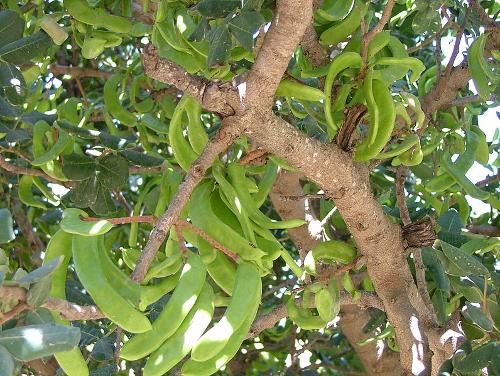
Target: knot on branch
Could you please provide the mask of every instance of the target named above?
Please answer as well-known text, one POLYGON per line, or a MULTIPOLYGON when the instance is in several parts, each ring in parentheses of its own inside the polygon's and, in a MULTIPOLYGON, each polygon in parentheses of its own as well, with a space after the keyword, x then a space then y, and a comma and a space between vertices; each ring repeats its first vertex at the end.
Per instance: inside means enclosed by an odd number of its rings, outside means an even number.
POLYGON ((435 224, 434 220, 430 217, 426 217, 420 221, 403 226, 403 236, 407 243, 409 248, 419 248, 432 246, 434 242, 437 238, 434 228, 435 228, 435 224))

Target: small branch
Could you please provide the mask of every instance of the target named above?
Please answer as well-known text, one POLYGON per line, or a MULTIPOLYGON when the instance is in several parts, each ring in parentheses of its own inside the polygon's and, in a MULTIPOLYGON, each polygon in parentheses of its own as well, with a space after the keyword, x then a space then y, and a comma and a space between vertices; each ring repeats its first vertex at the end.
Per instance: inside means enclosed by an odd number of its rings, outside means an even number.
MULTIPOLYGON (((476 103, 481 102, 484 100, 478 95, 472 95, 463 97, 456 99, 450 103, 450 107, 457 106, 464 106, 470 103, 476 103)), ((495 101, 497 100, 497 96, 493 93, 489 99, 489 101, 495 101)))
MULTIPOLYGON (((42 307, 46 308, 59 313, 64 319, 72 321, 75 320, 94 320, 101 319, 106 317, 96 306, 82 306, 57 298, 49 297, 42 305, 42 307)), ((2 286, 0 289, 0 301, 18 301, 21 303, 25 303, 27 298, 27 292, 24 288, 13 286, 2 286)), ((32 309, 27 304, 27 309, 32 309)))
POLYGON ((28 168, 18 166, 8 163, 7 160, 0 155, 0 167, 8 172, 20 175, 27 175, 41 177, 49 182, 61 185, 64 185, 64 182, 62 182, 49 176, 43 172, 39 170, 28 168))
MULTIPOLYGON (((285 303, 279 305, 272 311, 256 318, 246 338, 248 339, 256 336, 264 330, 272 327, 279 321, 287 316, 287 308, 285 303)), ((374 294, 368 293, 362 293, 361 299, 354 300, 350 294, 346 293, 341 293, 340 305, 343 306, 350 305, 354 305, 364 309, 372 307, 377 309, 384 310, 383 304, 380 298, 374 294)))
POLYGON ((18 304, 13 308, 9 311, 3 314, 1 314, 0 319, 0 325, 2 325, 6 322, 17 317, 19 315, 26 310, 30 309, 29 305, 23 302, 18 304))
POLYGON ((16 155, 23 159, 29 163, 31 163, 31 161, 32 157, 27 153, 19 149, 14 148, 6 147, 0 145, 0 151, 6 153, 11 153, 16 155))
POLYGON ((399 209, 400 217, 402 221, 404 226, 411 224, 411 220, 405 197, 404 186, 406 179, 406 175, 407 169, 405 165, 400 165, 397 170, 396 181, 396 193, 397 205, 399 209))
POLYGON ((180 220, 176 223, 176 227, 188 229, 206 241, 214 248, 222 252, 232 259, 235 263, 239 261, 239 256, 224 246, 204 232, 204 231, 196 226, 185 220, 180 220))
POLYGON ((426 284, 426 279, 425 275, 426 269, 422 257, 422 252, 421 248, 416 248, 413 253, 413 257, 415 266, 416 279, 417 285, 417 289, 427 309, 429 318, 433 324, 437 324, 437 318, 426 284))
POLYGON ((264 39, 263 44, 249 73, 246 87, 245 98, 246 104, 249 108, 270 110, 274 102, 274 95, 283 75, 287 69, 291 57, 302 39, 307 28, 311 21, 313 13, 313 0, 282 0, 277 2, 277 6, 272 23, 264 39))
POLYGON ((166 166, 162 165, 161 166, 155 167, 151 167, 133 166, 129 168, 129 174, 154 174, 163 173, 164 170, 166 166))
POLYGON ((92 306, 88 305, 82 306, 65 300, 49 297, 42 305, 42 307, 58 312, 61 316, 63 318, 70 321, 81 320, 96 320, 106 318, 106 317, 96 306, 92 306))
POLYGON ((478 187, 483 187, 488 185, 493 184, 500 181, 500 175, 498 172, 497 174, 489 176, 484 179, 480 181, 475 184, 478 187))
POLYGON ((120 359, 120 354, 122 346, 122 341, 121 343, 123 333, 123 329, 121 327, 117 327, 116 332, 116 337, 114 346, 115 346, 113 357, 116 366, 119 367, 120 359))
POLYGON ((60 65, 51 65, 47 68, 52 74, 57 75, 70 75, 72 78, 77 79, 86 77, 90 77, 108 79, 113 75, 113 72, 108 72, 100 70, 88 68, 75 67, 60 65))
POLYGON ((128 202, 123 195, 119 190, 115 190, 114 189, 113 194, 115 198, 124 208, 129 215, 133 213, 133 208, 128 202))
POLYGON ((455 61, 460 49, 460 43, 464 33, 467 19, 470 11, 469 7, 466 12, 466 14, 464 18, 464 21, 456 35, 455 42, 448 64, 444 73, 445 77, 449 77, 455 61))
POLYGON ((471 224, 466 226, 469 232, 476 234, 483 235, 489 237, 499 237, 500 235, 500 228, 496 226, 488 225, 473 225, 471 224))
POLYGON ((441 36, 443 32, 452 27, 455 25, 453 21, 448 21, 445 25, 431 36, 423 41, 419 44, 415 46, 408 48, 407 52, 410 54, 414 53, 425 47, 430 44, 437 38, 441 36))
POLYGON ((283 281, 277 285, 272 287, 268 289, 263 293, 262 298, 263 299, 271 295, 285 287, 292 286, 297 282, 297 279, 295 278, 291 279, 290 279, 283 281))
POLYGON ((127 224, 132 223, 147 223, 156 224, 157 218, 153 216, 132 216, 128 217, 108 218, 86 217, 81 216, 80 219, 83 221, 89 222, 105 220, 115 225, 127 224))
POLYGON ((246 165, 251 163, 257 159, 260 159, 265 156, 268 155, 268 152, 260 148, 251 151, 241 158, 239 162, 240 165, 246 165))
POLYGON ((212 164, 215 158, 229 147, 239 134, 239 125, 231 123, 229 119, 223 120, 223 125, 214 138, 210 140, 205 149, 198 159, 193 162, 188 171, 184 181, 179 188, 177 193, 171 202, 166 212, 159 218, 137 263, 131 278, 138 282, 142 281, 158 250, 168 235, 171 227, 177 222, 185 205, 188 201, 194 189, 203 178, 206 171, 212 164))
POLYGON ((17 195, 13 195, 11 200, 11 204, 14 218, 16 223, 22 234, 27 241, 33 251, 37 252, 36 257, 41 264, 39 251, 40 252, 45 249, 45 245, 40 238, 35 232, 31 223, 26 215, 18 198, 17 195))
POLYGON ((384 27, 390 19, 394 5, 395 5, 395 0, 388 0, 381 17, 379 21, 375 27, 371 29, 368 33, 364 34, 362 41, 362 47, 361 54, 363 61, 367 61, 368 46, 373 39, 378 33, 382 31, 384 27))
POLYGON ((182 253, 184 257, 187 257, 189 251, 186 245, 186 241, 180 227, 176 224, 174 227, 175 233, 182 253))

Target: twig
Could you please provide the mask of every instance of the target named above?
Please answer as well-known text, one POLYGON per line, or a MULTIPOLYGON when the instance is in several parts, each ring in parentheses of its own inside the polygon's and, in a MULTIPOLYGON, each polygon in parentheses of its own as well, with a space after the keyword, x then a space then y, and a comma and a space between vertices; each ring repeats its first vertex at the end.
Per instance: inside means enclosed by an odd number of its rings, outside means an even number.
POLYGON ((426 279, 425 275, 426 269, 422 257, 422 248, 416 248, 413 252, 413 256, 415 267, 416 278, 417 288, 420 295, 428 311, 428 314, 434 324, 437 324, 437 316, 426 285, 426 279))
POLYGON ((12 319, 13 319, 26 310, 30 309, 29 305, 23 302, 21 302, 9 311, 3 314, 1 314, 0 319, 0 325, 2 325, 6 322, 12 319))
POLYGON ((452 21, 448 21, 442 28, 437 31, 431 36, 427 38, 419 44, 415 46, 408 48, 407 52, 410 54, 414 53, 418 51, 428 45, 432 43, 435 39, 440 37, 444 31, 445 31, 449 28, 454 27, 454 22, 452 21))
POLYGON ((240 165, 245 165, 250 163, 257 159, 259 159, 268 154, 268 152, 262 149, 258 148, 256 149, 251 151, 241 158, 239 162, 240 165))
POLYGON ((180 226, 176 224, 174 227, 175 233, 177 237, 177 240, 179 244, 181 251, 184 257, 187 257, 189 251, 186 245, 186 241, 183 234, 180 226))
POLYGON ((19 149, 14 148, 6 147, 0 145, 0 151, 8 153, 12 153, 16 155, 30 163, 31 163, 31 156, 27 153, 19 149))
POLYGON ((51 65, 47 68, 52 74, 57 75, 69 75, 75 79, 78 79, 84 77, 90 77, 108 79, 113 75, 113 72, 108 72, 100 70, 88 68, 74 67, 67 66, 61 65, 51 65))
POLYGON ((489 176, 484 179, 480 181, 475 184, 478 187, 483 187, 488 185, 493 184, 499 181, 500 181, 500 175, 498 172, 497 174, 489 176))
POLYGON ((20 175, 27 175, 41 177, 49 182, 61 185, 64 185, 64 182, 58 181, 60 180, 55 179, 50 176, 39 170, 23 167, 18 166, 11 164, 4 158, 0 154, 0 167, 9 172, 20 175))
POLYGON ((364 34, 362 41, 362 45, 361 56, 363 61, 366 62, 367 60, 368 46, 375 36, 380 32, 381 32, 389 20, 392 13, 393 8, 395 4, 395 0, 388 0, 381 17, 378 23, 368 33, 364 34))
POLYGON ((500 228, 496 226, 488 225, 481 225, 483 226, 470 224, 471 225, 467 225, 467 230, 472 233, 477 234, 478 234, 490 237, 499 237, 500 235, 500 228))
POLYGON ((128 202, 123 195, 119 190, 114 190, 113 193, 114 196, 119 203, 124 207, 126 211, 129 215, 133 213, 133 208, 128 202))
POLYGON ((133 166, 129 168, 129 174, 154 174, 161 173, 164 171, 165 167, 163 164, 162 166, 154 167, 149 167, 133 166))
POLYGON ((264 299, 285 287, 292 285, 293 285, 297 282, 296 278, 292 278, 294 279, 290 279, 283 281, 277 285, 270 288, 265 291, 262 296, 262 299, 264 299))
POLYGON ((33 251, 37 252, 36 256, 40 261, 40 255, 38 252, 42 251, 45 247, 44 244, 40 238, 35 232, 31 223, 26 215, 18 198, 17 195, 13 195, 11 201, 13 211, 13 215, 17 225, 21 231, 22 234, 27 241, 33 251))
POLYGON ((464 21, 456 35, 455 42, 448 64, 445 71, 445 77, 449 77, 455 61, 458 55, 460 47, 460 43, 464 33, 467 19, 471 8, 467 8, 465 18, 464 16, 464 21))
POLYGON ((184 228, 189 230, 196 234, 209 243, 212 247, 217 249, 225 254, 233 260, 233 261, 238 262, 239 260, 239 256, 224 246, 204 232, 204 231, 191 223, 181 219, 175 223, 176 228, 184 228))
POLYGON ((113 224, 118 225, 132 223, 148 223, 155 224, 158 219, 154 216, 132 216, 128 217, 108 218, 86 217, 81 216, 80 219, 83 221, 91 222, 105 220, 113 224))
MULTIPOLYGON (((481 102, 484 100, 478 95, 469 95, 471 96, 467 96, 459 98, 458 98, 451 102, 450 105, 451 107, 456 106, 464 106, 470 103, 474 103, 481 102)), ((488 100, 491 101, 495 101, 497 100, 497 96, 493 93, 488 100)))
POLYGON ((404 226, 411 224, 411 220, 408 208, 406 202, 404 190, 404 186, 406 179, 406 175, 407 169, 405 165, 400 165, 397 170, 396 181, 396 195, 397 205, 399 209, 400 217, 402 221, 404 226))
POLYGON ((117 327, 116 332, 115 346, 114 353, 114 358, 115 364, 118 368, 119 367, 120 359, 120 354, 122 345, 121 342, 122 337, 123 333, 123 329, 121 327, 117 327))

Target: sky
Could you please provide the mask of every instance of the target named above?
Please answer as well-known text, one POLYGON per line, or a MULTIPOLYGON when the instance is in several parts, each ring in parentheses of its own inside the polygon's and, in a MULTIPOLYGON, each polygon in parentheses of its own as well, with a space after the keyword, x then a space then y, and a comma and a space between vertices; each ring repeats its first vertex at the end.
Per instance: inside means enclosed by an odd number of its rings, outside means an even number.
MULTIPOLYGON (((500 122, 497 114, 500 110, 500 106, 488 109, 484 114, 479 117, 479 126, 485 134, 488 142, 492 141, 495 130, 500 127, 500 122)), ((486 177, 494 173, 476 162, 466 175, 471 181, 475 183, 482 180, 486 177)), ((480 215, 490 211, 490 205, 467 195, 467 199, 475 215, 480 215)), ((442 64, 447 64, 452 51, 455 39, 452 37, 446 37, 442 39, 442 51, 445 58, 442 64)), ((461 60, 460 56, 467 50, 468 46, 465 38, 463 38, 460 47, 460 51, 455 62, 455 65, 461 64, 461 60)), ((490 156, 490 163, 498 156, 495 154, 490 156)), ((470 88, 475 94, 476 92, 474 86, 471 81, 470 88)))

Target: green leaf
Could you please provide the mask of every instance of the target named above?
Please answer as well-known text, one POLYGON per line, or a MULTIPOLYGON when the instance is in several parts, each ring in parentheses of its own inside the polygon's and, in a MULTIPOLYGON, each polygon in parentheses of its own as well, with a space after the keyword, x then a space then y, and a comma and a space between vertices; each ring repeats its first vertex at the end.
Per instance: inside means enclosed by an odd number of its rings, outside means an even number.
POLYGON ((229 32, 227 24, 223 23, 210 31, 208 36, 209 46, 209 50, 208 57, 207 61, 208 67, 212 67, 215 63, 223 63, 227 60, 230 55, 230 50, 232 45, 231 40, 231 36, 229 32))
POLYGON ((19 69, 15 66, 11 64, 7 63, 0 63, 0 95, 5 97, 7 101, 14 105, 19 105, 23 103, 26 95, 26 85, 24 77, 19 69))
POLYGON ((444 323, 445 322, 447 317, 446 313, 447 297, 448 294, 444 291, 440 289, 436 289, 432 297, 432 302, 435 309, 436 314, 438 322, 440 325, 444 323))
POLYGON ((448 231, 453 234, 459 234, 464 227, 464 223, 463 223, 459 214, 457 210, 452 208, 447 211, 437 220, 437 224, 439 224, 443 229, 448 231))
POLYGON ((235 37, 241 44, 245 49, 251 52, 253 49, 253 35, 257 32, 259 28, 265 21, 264 17, 260 13, 256 12, 245 12, 231 19, 228 24, 231 32, 235 37))
POLYGON ((146 127, 156 132, 163 134, 167 134, 169 133, 167 124, 162 122, 155 116, 149 113, 147 113, 142 116, 141 121, 146 127))
POLYGON ((0 117, 4 117, 13 119, 21 114, 21 110, 13 106, 8 102, 0 96, 0 117))
POLYGON ((14 239, 15 235, 13 229, 13 222, 11 213, 8 208, 0 209, 0 244, 8 243, 14 239))
POLYGON ((224 17, 228 15, 233 11, 237 9, 241 4, 241 0, 202 0, 196 5, 194 9, 198 11, 202 15, 206 17, 213 18, 220 18, 224 17))
POLYGON ((23 34, 24 26, 24 22, 20 16, 15 12, 11 10, 4 10, 0 12, 0 47, 22 38, 23 34))
POLYGON ((116 370, 116 366, 112 364, 108 364, 108 365, 91 370, 89 376, 113 376, 117 374, 116 370))
POLYGON ((113 359, 114 347, 115 340, 114 336, 107 336, 100 339, 95 343, 91 353, 92 358, 98 361, 104 361, 113 359))
POLYGON ((242 0, 242 5, 243 3, 242 9, 243 11, 250 10, 258 11, 260 10, 262 5, 264 2, 264 0, 242 0))
POLYGON ((97 187, 100 183, 95 175, 90 178, 82 181, 74 188, 70 191, 69 196, 70 200, 78 207, 88 207, 93 204, 96 200, 97 196, 97 187))
POLYGON ((116 206, 110 195, 109 191, 101 184, 99 184, 98 187, 96 199, 94 203, 89 207, 98 215, 107 215, 111 213, 116 211, 116 206))
POLYGON ((43 324, 41 325, 33 325, 15 328, 4 331, 0 333, 0 345, 2 345, 17 359, 21 361, 27 361, 43 357, 52 355, 57 352, 68 351, 78 345, 80 338, 80 330, 74 327, 50 324, 43 324))
POLYGON ((101 184, 105 187, 110 189, 119 188, 123 187, 128 185, 128 179, 129 175, 128 170, 128 163, 125 158, 119 155, 114 155, 110 154, 105 156, 97 161, 98 167, 98 174, 97 176, 101 184))
POLYGON ((489 275, 489 270, 480 262, 477 259, 463 251, 445 242, 441 241, 440 243, 444 254, 449 261, 453 265, 464 273, 462 276, 465 276, 473 274, 478 275, 489 275))
POLYGON ((210 26, 207 18, 202 18, 195 30, 192 33, 189 37, 189 41, 197 41, 199 42, 204 40, 207 36, 210 29, 210 26))
POLYGON ((69 208, 63 211, 63 218, 60 224, 61 229, 69 233, 74 234, 86 236, 95 236, 105 234, 113 228, 113 225, 109 222, 105 220, 95 221, 84 221, 79 217, 88 217, 88 214, 82 210, 74 208, 69 208))
POLYGON ((457 354, 453 359, 454 368, 458 371, 466 373, 473 372, 481 369, 487 366, 490 360, 495 349, 495 344, 491 342, 476 349, 466 356, 464 352, 459 350, 457 354))
POLYGON ((14 360, 12 356, 5 347, 0 345, 0 376, 11 376, 14 374, 15 364, 14 360))
POLYGON ((30 306, 37 307, 44 303, 47 298, 49 297, 51 288, 52 280, 51 276, 47 276, 32 285, 28 291, 27 296, 27 302, 30 306))
POLYGON ((37 57, 41 57, 52 44, 51 38, 43 31, 39 31, 29 36, 10 43, 0 48, 0 60, 17 65, 24 64, 37 57))
POLYGON ((39 281, 44 278, 51 275, 60 264, 64 258, 63 256, 59 256, 44 264, 40 267, 32 271, 17 281, 20 284, 24 285, 28 284, 32 284, 39 281))
POLYGON ((54 317, 51 312, 51 311, 45 308, 40 307, 35 310, 31 310, 27 312, 24 316, 24 325, 32 325, 49 324, 54 323, 54 317))
POLYGON ((437 286, 440 290, 445 291, 449 294, 450 288, 450 282, 444 268, 435 252, 432 248, 427 247, 422 249, 422 259, 424 264, 431 274, 437 286))
POLYGON ((489 332, 493 331, 493 324, 491 320, 482 312, 482 310, 471 304, 467 302, 466 305, 467 309, 462 312, 463 316, 473 323, 477 325, 483 329, 489 332))
POLYGON ((158 158, 146 154, 131 150, 125 150, 120 152, 120 154, 134 164, 140 166, 148 167, 152 167, 161 165, 165 160, 158 158))
POLYGON ((77 154, 73 153, 64 157, 63 166, 63 172, 66 177, 71 180, 75 180, 79 181, 83 180, 88 179, 94 176, 96 172, 96 164, 93 158, 85 155, 77 154))

